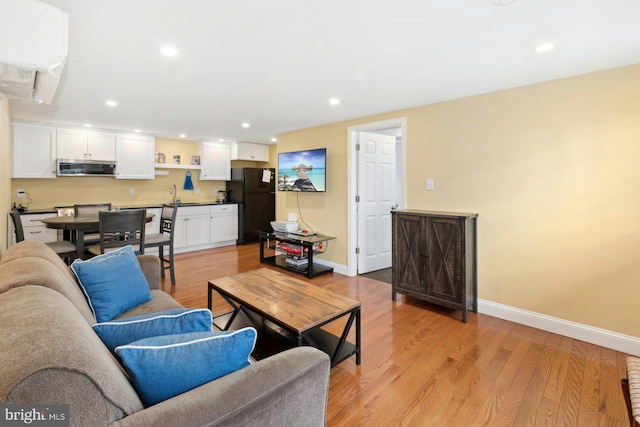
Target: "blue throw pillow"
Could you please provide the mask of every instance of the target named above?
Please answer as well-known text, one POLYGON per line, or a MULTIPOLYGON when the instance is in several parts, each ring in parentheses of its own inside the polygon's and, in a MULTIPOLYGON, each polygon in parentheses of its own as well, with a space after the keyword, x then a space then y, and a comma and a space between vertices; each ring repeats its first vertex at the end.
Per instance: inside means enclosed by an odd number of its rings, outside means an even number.
POLYGON ((213 332, 198 332, 183 334, 159 336, 140 340, 127 345, 117 347, 115 351, 122 361, 140 398, 146 407, 150 406, 185 392, 249 365, 249 357, 254 348, 257 334, 254 328, 249 327, 235 331, 213 332))
POLYGON ((209 309, 198 309, 182 308, 172 310, 110 321, 93 325, 94 330, 108 348, 113 352, 117 346, 128 344, 145 338, 163 335, 179 334, 193 332, 207 332, 212 330, 212 315, 209 309))
POLYGON ((74 261, 71 266, 82 288, 98 323, 108 321, 130 309, 151 299, 148 283, 142 271, 132 246, 126 246, 119 249, 90 259, 86 261, 78 260, 74 261))

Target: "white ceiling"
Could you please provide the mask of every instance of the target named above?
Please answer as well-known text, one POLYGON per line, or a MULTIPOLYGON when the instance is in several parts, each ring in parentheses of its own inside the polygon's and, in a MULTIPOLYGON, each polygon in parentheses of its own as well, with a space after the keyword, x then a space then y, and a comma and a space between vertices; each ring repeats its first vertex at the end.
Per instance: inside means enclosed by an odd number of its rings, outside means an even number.
POLYGON ((536 83, 640 62, 640 0, 518 0, 506 6, 493 6, 495 0, 80 0, 44 0, 69 13, 70 29, 69 55, 53 105, 10 104, 13 119, 80 125, 90 122, 95 127, 124 130, 140 129, 144 132, 174 138, 183 133, 189 139, 223 139, 269 143, 273 137, 282 132, 536 83), (164 58, 158 51, 163 44, 172 44, 180 51, 175 58, 164 58), (557 49, 541 56, 533 51, 535 44, 551 41, 557 49), (116 109, 104 106, 107 98, 118 101, 116 109), (342 100, 339 106, 328 105, 332 96, 342 100), (241 128, 241 122, 250 122, 251 128, 241 128))

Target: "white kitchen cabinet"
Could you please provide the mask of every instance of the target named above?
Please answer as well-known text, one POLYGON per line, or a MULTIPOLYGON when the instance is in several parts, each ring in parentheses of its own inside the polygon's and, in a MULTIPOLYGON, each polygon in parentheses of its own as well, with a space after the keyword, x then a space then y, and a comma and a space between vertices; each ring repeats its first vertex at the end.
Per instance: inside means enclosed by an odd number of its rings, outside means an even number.
POLYGON ((269 145, 244 142, 233 142, 231 145, 231 160, 242 160, 266 162, 269 162, 269 145))
POLYGON ((174 248, 183 248, 209 244, 209 205, 203 206, 179 206, 177 214, 174 235, 174 248))
POLYGON ((200 142, 198 145, 198 153, 201 158, 200 180, 216 180, 225 181, 231 179, 231 148, 228 143, 214 142, 200 142))
POLYGON ((57 130, 57 157, 62 159, 103 160, 116 160, 116 134, 110 133, 89 131, 81 129, 61 128, 57 130))
POLYGON ((155 175, 154 171, 154 154, 155 140, 152 136, 148 136, 135 134, 118 134, 116 137, 116 150, 117 172, 116 179, 154 179, 155 175))
POLYGON ((210 205, 210 223, 209 227, 211 243, 217 243, 231 241, 235 244, 235 242, 238 238, 238 206, 235 204, 227 204, 223 205, 210 205))
MULTIPOLYGON (((25 240, 33 240, 45 243, 54 242, 58 240, 58 230, 49 228, 47 228, 41 220, 44 218, 55 216, 55 213, 42 213, 38 214, 26 213, 21 213, 20 218, 22 223, 25 240)), ((15 231, 12 220, 9 220, 10 228, 9 227, 10 237, 9 245, 15 244, 15 231)))
POLYGON ((12 127, 13 137, 13 151, 12 178, 41 178, 52 179, 56 178, 56 129, 51 127, 39 126, 14 123, 12 127))
POLYGON ((154 233, 159 233, 160 231, 161 208, 146 208, 147 214, 153 213, 154 215, 150 221, 146 222, 145 227, 145 234, 154 233))

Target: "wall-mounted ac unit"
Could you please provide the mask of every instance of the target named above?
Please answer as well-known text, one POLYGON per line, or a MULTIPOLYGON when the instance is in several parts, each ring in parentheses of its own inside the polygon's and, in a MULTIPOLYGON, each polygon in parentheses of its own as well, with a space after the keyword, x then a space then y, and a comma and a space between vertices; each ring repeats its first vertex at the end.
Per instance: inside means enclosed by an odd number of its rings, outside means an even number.
POLYGON ((51 103, 60 79, 67 56, 68 48, 68 14, 57 8, 34 0, 0 0, 0 71, 0 92, 6 94, 9 100, 21 102, 51 103))

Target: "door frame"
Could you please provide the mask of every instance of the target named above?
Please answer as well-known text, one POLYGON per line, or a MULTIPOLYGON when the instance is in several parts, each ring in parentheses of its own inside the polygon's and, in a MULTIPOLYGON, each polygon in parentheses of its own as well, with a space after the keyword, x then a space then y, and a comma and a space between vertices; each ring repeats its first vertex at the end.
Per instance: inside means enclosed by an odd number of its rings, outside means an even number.
POLYGON ((348 255, 347 260, 347 276, 353 276, 357 275, 357 258, 356 250, 358 239, 358 212, 356 200, 358 185, 358 156, 356 150, 356 146, 359 132, 367 132, 376 133, 391 128, 400 128, 401 134, 398 144, 400 145, 396 161, 400 171, 397 177, 400 182, 401 193, 400 197, 401 203, 398 208, 403 209, 406 203, 406 117, 398 117, 400 118, 391 119, 352 126, 348 127, 348 190, 347 217, 348 242, 347 251, 348 255))

